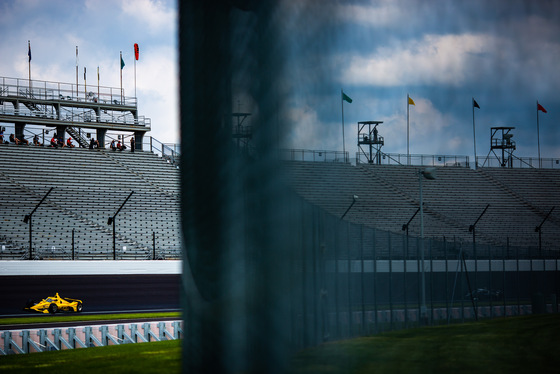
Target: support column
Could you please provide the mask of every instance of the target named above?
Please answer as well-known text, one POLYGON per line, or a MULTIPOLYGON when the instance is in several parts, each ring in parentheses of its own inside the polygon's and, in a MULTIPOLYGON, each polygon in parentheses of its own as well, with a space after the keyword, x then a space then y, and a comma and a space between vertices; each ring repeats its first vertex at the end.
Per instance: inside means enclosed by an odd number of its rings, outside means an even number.
POLYGON ((24 137, 24 133, 25 123, 20 122, 16 122, 15 124, 14 122, 15 132, 15 136, 17 139, 21 139, 24 137))
POLYGON ((143 148, 142 146, 143 144, 143 140, 145 133, 146 132, 140 132, 138 131, 134 133, 135 141, 135 150, 140 150, 140 152, 143 148))
POLYGON ((57 137, 63 141, 61 142, 65 142, 65 136, 66 130, 68 126, 64 125, 57 125, 56 128, 57 137))
POLYGON ((105 129, 97 129, 97 139, 99 143, 100 148, 104 148, 105 146, 105 137, 107 130, 105 129))

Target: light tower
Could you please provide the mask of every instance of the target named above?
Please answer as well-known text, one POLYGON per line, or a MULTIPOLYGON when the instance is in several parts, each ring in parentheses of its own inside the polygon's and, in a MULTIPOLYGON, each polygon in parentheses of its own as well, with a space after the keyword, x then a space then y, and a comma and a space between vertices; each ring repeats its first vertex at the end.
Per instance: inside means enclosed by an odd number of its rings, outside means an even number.
POLYGON ((514 134, 510 131, 516 128, 514 127, 491 127, 491 147, 490 152, 492 152, 500 162, 500 167, 506 167, 513 168, 513 153, 516 148, 516 143, 511 139, 514 134), (495 150, 501 150, 501 158, 496 154, 495 150))
POLYGON ((381 164, 381 149, 384 144, 384 138, 378 135, 377 126, 383 123, 382 121, 363 121, 358 123, 358 146, 360 150, 365 156, 369 164, 381 164))
POLYGON ((233 118, 235 119, 232 128, 232 138, 236 140, 237 145, 238 149, 242 148, 247 149, 249 144, 249 142, 252 137, 252 127, 244 123, 247 118, 252 114, 250 113, 235 112, 237 113, 232 113, 233 118))

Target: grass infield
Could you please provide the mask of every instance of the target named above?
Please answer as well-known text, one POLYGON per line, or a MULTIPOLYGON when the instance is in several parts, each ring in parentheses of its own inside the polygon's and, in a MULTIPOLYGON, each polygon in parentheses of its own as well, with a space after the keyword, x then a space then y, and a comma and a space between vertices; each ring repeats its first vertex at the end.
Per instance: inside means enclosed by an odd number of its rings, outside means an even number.
POLYGON ((108 321, 122 319, 158 318, 171 318, 176 317, 180 320, 181 316, 181 312, 159 312, 157 313, 133 313, 111 314, 94 314, 90 315, 82 314, 61 314, 49 315, 45 314, 37 315, 31 315, 27 317, 1 318, 0 321, 0 325, 12 325, 44 323, 69 322, 86 321, 84 322, 99 321, 108 321))
MULTIPOLYGON (((471 323, 411 329, 381 334, 374 336, 327 343, 298 352, 291 361, 291 374, 314 373, 473 373, 557 373, 560 366, 560 314, 504 318, 471 323)), ((91 373, 179 373, 181 369, 181 344, 178 340, 165 342, 130 344, 125 345, 6 356, 0 356, 0 372, 35 373, 40 369, 45 372, 50 372, 71 370, 86 374, 91 373)))
POLYGON ((292 364, 294 374, 313 373, 475 373, 558 373, 560 366, 560 314, 503 318, 470 323, 412 329, 386 333, 375 336, 328 343, 299 352, 295 357, 292 364))

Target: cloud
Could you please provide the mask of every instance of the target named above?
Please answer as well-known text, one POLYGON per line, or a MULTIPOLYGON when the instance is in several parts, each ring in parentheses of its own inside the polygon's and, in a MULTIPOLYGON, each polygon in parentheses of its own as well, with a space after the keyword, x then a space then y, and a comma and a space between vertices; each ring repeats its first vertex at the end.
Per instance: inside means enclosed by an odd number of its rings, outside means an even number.
POLYGON ((400 23, 403 17, 402 8, 398 3, 390 0, 386 0, 384 1, 380 1, 378 5, 369 5, 353 4, 349 5, 345 4, 336 6, 337 10, 336 14, 339 14, 342 21, 347 22, 362 24, 368 27, 376 28, 393 27, 397 27, 400 23))
POLYGON ((309 106, 305 105, 288 110, 287 115, 288 123, 292 124, 290 133, 287 135, 285 147, 296 149, 310 149, 317 150, 324 149, 331 150, 341 148, 342 143, 341 138, 341 131, 340 124, 329 123, 325 123, 319 120, 317 112, 309 106))
POLYGON ((390 47, 381 47, 374 54, 365 57, 355 56, 351 59, 347 68, 343 68, 341 82, 357 85, 395 86, 424 85, 446 85, 457 86, 464 83, 472 73, 472 67, 482 54, 488 51, 489 47, 493 43, 490 36, 472 34, 464 34, 460 35, 426 35, 420 40, 415 40, 390 47))
POLYGON ((163 29, 168 29, 172 27, 171 24, 176 21, 176 11, 160 0, 122 0, 122 9, 126 16, 129 16, 137 19, 138 23, 145 25, 153 32, 163 29))

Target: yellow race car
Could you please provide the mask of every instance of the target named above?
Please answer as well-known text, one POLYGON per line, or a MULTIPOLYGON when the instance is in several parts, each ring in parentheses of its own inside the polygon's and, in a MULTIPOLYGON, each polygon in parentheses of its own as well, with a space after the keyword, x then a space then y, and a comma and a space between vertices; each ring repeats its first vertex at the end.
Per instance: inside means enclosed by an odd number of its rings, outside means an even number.
POLYGON ((83 308, 82 301, 77 299, 67 298, 61 298, 57 292, 56 295, 48 297, 38 302, 35 302, 31 300, 29 301, 24 309, 25 310, 35 311, 43 313, 49 313, 53 314, 60 311, 73 312, 81 312, 83 308))

